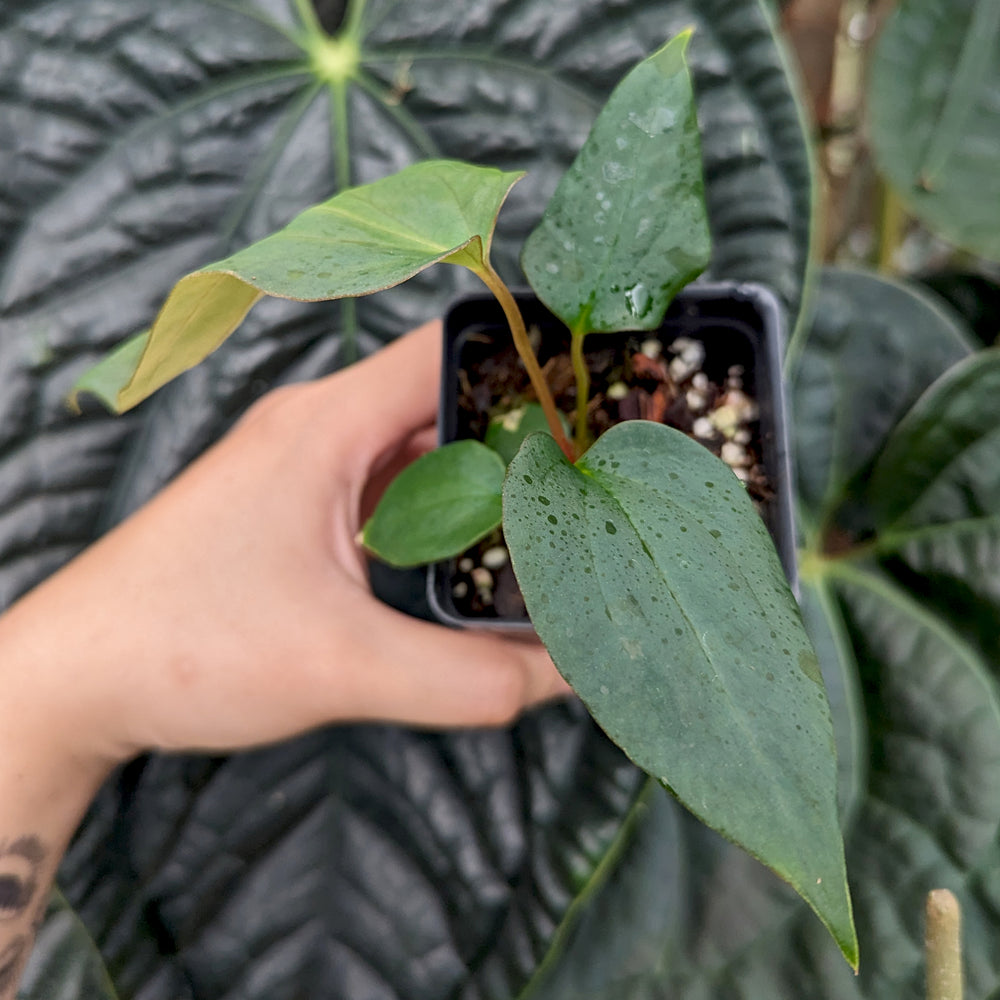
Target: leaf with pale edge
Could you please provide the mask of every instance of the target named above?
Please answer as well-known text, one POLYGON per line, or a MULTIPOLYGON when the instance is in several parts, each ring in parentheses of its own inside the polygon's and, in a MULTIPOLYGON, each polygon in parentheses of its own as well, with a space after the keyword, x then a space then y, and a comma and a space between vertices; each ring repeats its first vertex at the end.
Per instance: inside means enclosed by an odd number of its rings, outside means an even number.
POLYGON ((805 898, 825 923, 850 963, 857 965, 857 948, 847 887, 836 801, 836 761, 828 703, 816 659, 772 543, 743 486, 720 460, 681 432, 651 422, 635 421, 614 426, 573 466, 546 434, 529 437, 511 464, 504 488, 504 532, 529 613, 553 660, 607 733, 638 765, 664 783, 695 815, 772 868, 805 898))
POLYGON ((497 215, 511 188, 523 174, 457 162, 428 160, 365 186, 348 189, 299 215, 282 230, 214 264, 186 276, 175 285, 152 326, 145 349, 130 379, 117 394, 117 408, 129 409, 177 375, 199 363, 237 328, 251 308, 264 294, 303 301, 320 301, 367 294, 399 284, 440 260, 479 266, 487 255, 497 215))

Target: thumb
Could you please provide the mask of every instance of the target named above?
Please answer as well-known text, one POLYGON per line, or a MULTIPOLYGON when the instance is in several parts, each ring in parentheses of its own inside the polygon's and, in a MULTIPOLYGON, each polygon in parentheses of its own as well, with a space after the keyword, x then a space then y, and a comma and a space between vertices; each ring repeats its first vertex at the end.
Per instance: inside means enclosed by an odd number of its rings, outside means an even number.
POLYGON ((436 418, 441 374, 442 342, 442 325, 440 320, 433 320, 412 331, 345 371, 329 377, 328 384, 341 406, 353 407, 372 416, 355 430, 353 446, 364 454, 373 455, 395 447, 413 432, 434 422, 436 418))

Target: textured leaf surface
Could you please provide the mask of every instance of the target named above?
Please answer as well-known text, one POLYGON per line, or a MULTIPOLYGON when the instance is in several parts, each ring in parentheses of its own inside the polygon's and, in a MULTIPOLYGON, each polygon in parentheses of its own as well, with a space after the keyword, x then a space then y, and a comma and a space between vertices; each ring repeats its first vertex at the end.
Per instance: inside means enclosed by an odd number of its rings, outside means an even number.
MULTIPOLYGON (((264 300, 220 351, 126 418, 113 420, 95 409, 73 418, 62 402, 77 376, 132 332, 148 327, 177 277, 272 233, 303 209, 347 185, 377 179, 425 155, 472 159, 506 170, 530 169, 503 214, 494 256, 514 280, 518 249, 615 81, 666 37, 695 24, 689 55, 699 100, 716 276, 765 280, 797 309, 809 240, 809 173, 798 114, 765 21, 752 0, 594 0, 559 8, 547 4, 369 3, 362 21, 366 78, 339 95, 319 82, 291 35, 300 28, 291 3, 123 0, 12 0, 0 11, 0 223, 0 604, 5 604, 143 501, 216 438, 266 387, 327 372, 440 311, 456 290, 475 281, 445 267, 354 305, 264 300)), ((396 731, 338 731, 232 761, 155 759, 135 765, 105 789, 63 869, 68 893, 99 940, 124 995, 150 1000, 219 995, 386 997, 514 995, 575 927, 595 873, 613 890, 616 869, 600 867, 636 797, 641 778, 580 713, 559 709, 537 715, 510 733, 430 737, 396 731), (382 966, 364 943, 369 935, 397 946, 382 966), (454 879, 449 859, 479 858, 466 881, 454 879), (424 886, 404 916, 398 885, 424 886), (461 772, 459 793, 444 795, 445 777, 461 772), (434 836, 416 836, 426 816, 434 818, 434 836)), ((417 607, 424 581, 405 577, 385 592, 395 602, 417 607)), ((650 958, 649 944, 631 953, 631 970, 650 958)), ((615 969, 588 965, 598 984, 615 969)), ((659 914, 648 910, 648 943, 659 914)))
POLYGON ((873 143, 878 163, 909 208, 932 229, 959 245, 994 259, 1000 258, 1000 6, 990 0, 911 0, 896 9, 881 34, 872 69, 868 99, 871 110, 873 143))
POLYGON ((420 566, 456 556, 500 525, 502 513, 501 494, 506 465, 495 451, 480 442, 470 440, 455 442, 427 453, 413 462, 392 481, 363 530, 363 544, 375 555, 395 566, 420 566))
POLYGON ((831 719, 818 665, 768 533, 741 483, 720 460, 681 432, 648 421, 631 421, 612 428, 573 466, 545 434, 529 438, 510 466, 504 489, 504 534, 532 622, 556 663, 605 731, 642 768, 665 784, 694 814, 787 879, 817 912, 853 965, 857 959, 836 806, 836 778, 831 719))
POLYGON ((705 207, 698 126, 691 82, 684 56, 690 35, 682 34, 633 69, 617 87, 602 110, 576 159, 560 182, 538 226, 526 242, 521 260, 530 284, 544 303, 576 334, 657 328, 675 294, 705 269, 711 251, 705 207))

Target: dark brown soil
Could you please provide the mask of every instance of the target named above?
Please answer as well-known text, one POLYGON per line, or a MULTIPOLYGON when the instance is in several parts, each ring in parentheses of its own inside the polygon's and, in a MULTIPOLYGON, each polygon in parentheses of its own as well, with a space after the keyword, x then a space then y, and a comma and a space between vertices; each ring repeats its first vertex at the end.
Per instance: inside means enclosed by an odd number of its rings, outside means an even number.
MULTIPOLYGON (((614 424, 631 419, 652 419, 678 429, 704 445, 733 468, 759 506, 774 496, 763 464, 758 414, 751 384, 744 386, 744 368, 708 354, 701 342, 668 334, 662 342, 656 335, 622 335, 588 338, 587 364, 592 378, 589 427, 594 439, 614 424)), ((472 335, 464 348, 460 370, 458 437, 482 439, 491 419, 536 399, 515 349, 508 342, 495 345, 490 335, 472 335)), ((499 530, 456 560, 452 589, 456 612, 461 616, 519 618, 527 615, 499 530)), ((575 406, 575 384, 568 352, 546 355, 544 347, 536 344, 547 380, 558 405, 572 423, 575 406)))

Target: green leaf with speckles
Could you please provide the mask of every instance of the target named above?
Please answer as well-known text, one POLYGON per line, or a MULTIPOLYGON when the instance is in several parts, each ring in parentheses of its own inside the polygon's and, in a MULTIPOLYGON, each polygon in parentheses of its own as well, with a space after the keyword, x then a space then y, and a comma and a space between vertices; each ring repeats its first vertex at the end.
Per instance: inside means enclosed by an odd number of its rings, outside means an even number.
POLYGON ((581 151, 560 182, 540 222, 525 244, 521 263, 532 286, 544 303, 576 333, 656 329, 675 294, 705 269, 711 253, 694 94, 685 56, 691 31, 679 35, 634 68, 616 88, 596 120, 581 151))
POLYGON ((280 231, 216 263, 185 276, 174 287, 153 324, 140 360, 114 399, 119 410, 132 407, 168 381, 202 361, 238 327, 254 304, 265 295, 304 301, 320 301, 367 294, 397 285, 437 262, 445 261, 479 268, 487 257, 496 217, 511 188, 523 174, 454 161, 426 160, 368 185, 345 190, 330 199, 303 212, 280 231))
POLYGON ((778 873, 812 906, 853 966, 858 960, 836 800, 837 773, 829 706, 815 655, 768 533, 741 483, 718 458, 679 431, 644 420, 614 426, 572 466, 547 434, 529 436, 510 466, 504 488, 504 532, 529 614, 554 661, 605 731, 637 764, 668 787, 690 811, 778 873))
POLYGON ((422 455, 408 466, 392 481, 363 529, 362 542, 369 551, 394 566, 419 566, 456 556, 499 526, 501 519, 501 492, 506 466, 496 451, 477 441, 463 439, 422 455))

